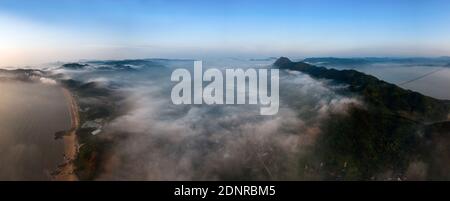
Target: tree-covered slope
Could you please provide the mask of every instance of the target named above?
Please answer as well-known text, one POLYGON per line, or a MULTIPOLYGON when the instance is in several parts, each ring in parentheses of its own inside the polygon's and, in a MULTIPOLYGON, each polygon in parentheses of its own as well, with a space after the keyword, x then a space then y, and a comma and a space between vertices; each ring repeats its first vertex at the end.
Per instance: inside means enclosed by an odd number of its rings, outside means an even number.
POLYGON ((326 79, 338 84, 346 85, 349 90, 364 100, 364 107, 354 106, 350 108, 346 114, 332 114, 321 125, 322 132, 317 141, 311 157, 304 157, 299 159, 301 174, 310 173, 320 174, 326 180, 343 179, 349 180, 424 179, 438 180, 450 178, 448 171, 449 163, 450 149, 445 148, 450 146, 450 128, 447 123, 450 107, 449 101, 436 99, 408 90, 403 89, 397 86, 378 79, 376 77, 353 70, 338 70, 315 66, 302 62, 292 62, 287 58, 281 57, 273 64, 277 68, 303 72, 317 79, 326 79))

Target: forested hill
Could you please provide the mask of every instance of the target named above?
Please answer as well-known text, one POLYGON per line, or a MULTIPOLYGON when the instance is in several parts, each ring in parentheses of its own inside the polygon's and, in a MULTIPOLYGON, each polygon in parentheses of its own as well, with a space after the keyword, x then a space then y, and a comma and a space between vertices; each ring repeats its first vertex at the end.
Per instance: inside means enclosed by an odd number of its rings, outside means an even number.
POLYGON ((303 72, 317 79, 326 79, 339 84, 347 85, 349 90, 364 100, 364 107, 354 106, 350 107, 347 114, 331 114, 328 119, 323 121, 320 128, 321 132, 312 153, 313 157, 299 159, 300 165, 300 173, 307 175, 313 172, 320 175, 327 180, 441 180, 450 179, 450 159, 450 123, 448 119, 450 105, 449 101, 435 99, 397 86, 378 79, 376 77, 353 70, 338 70, 319 67, 302 62, 292 62, 287 58, 281 57, 273 64, 277 68, 303 72))
POLYGON ((354 70, 343 70, 329 69, 312 65, 302 62, 293 62, 287 58, 281 56, 273 65, 281 69, 286 69, 303 72, 315 78, 322 79, 329 79, 335 82, 349 85, 349 90, 363 97, 364 101, 377 108, 416 121, 431 122, 447 120, 450 109, 450 101, 446 100, 440 100, 420 94, 420 93, 404 89, 393 84, 380 80, 373 76, 354 70))

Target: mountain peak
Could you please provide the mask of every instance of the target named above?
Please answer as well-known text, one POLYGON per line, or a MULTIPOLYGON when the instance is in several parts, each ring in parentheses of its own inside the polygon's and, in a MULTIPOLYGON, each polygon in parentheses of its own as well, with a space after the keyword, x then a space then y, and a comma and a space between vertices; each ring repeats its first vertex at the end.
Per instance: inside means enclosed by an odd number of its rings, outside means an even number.
POLYGON ((303 62, 293 62, 289 59, 285 57, 279 57, 281 58, 277 59, 273 65, 274 66, 279 68, 280 69, 300 70, 306 68, 315 67, 307 63, 303 62))
POLYGON ((292 62, 289 58, 285 57, 281 57, 279 58, 275 61, 274 66, 280 67, 285 65, 288 64, 292 63, 292 62))

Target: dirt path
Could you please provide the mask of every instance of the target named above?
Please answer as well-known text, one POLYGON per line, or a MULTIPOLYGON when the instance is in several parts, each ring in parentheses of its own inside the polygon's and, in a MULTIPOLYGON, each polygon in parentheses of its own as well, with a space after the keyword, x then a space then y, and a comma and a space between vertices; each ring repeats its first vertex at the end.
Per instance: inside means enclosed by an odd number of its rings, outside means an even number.
POLYGON ((79 126, 79 120, 78 107, 77 103, 75 99, 68 89, 63 88, 63 92, 70 106, 71 124, 71 128, 68 134, 63 137, 64 143, 64 163, 58 167, 58 174, 54 175, 54 180, 61 181, 77 181, 78 179, 74 171, 75 168, 73 162, 77 154, 78 148, 78 143, 76 135, 76 131, 79 126))

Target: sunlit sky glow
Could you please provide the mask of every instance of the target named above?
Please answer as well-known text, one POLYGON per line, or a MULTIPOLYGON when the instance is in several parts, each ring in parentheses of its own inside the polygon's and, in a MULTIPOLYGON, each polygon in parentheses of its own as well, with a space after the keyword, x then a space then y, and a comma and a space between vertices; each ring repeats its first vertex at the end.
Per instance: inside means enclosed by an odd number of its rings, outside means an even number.
POLYGON ((107 0, 41 0, 37 1, 21 0, 0 0, 0 66, 37 64, 46 62, 90 59, 152 58, 156 57, 175 58, 232 57, 236 56, 259 57, 284 55, 298 58, 312 56, 437 56, 450 55, 450 1, 442 0, 425 1, 421 0, 378 0, 374 1, 348 0, 273 1, 255 0, 200 1, 184 1, 129 0, 125 1, 107 0))

